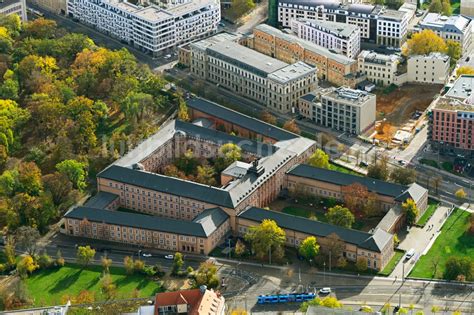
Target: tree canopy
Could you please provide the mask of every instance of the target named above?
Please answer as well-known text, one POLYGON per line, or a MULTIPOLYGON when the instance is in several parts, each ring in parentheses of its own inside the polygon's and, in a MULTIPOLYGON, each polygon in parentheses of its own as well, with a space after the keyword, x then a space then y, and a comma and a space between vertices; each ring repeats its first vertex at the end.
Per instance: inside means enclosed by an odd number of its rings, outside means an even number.
POLYGON ((413 199, 410 198, 405 201, 407 202, 402 203, 402 207, 406 215, 407 224, 412 225, 414 224, 417 218, 419 212, 418 211, 416 204, 413 199))
POLYGON ((348 208, 343 207, 339 205, 337 205, 329 209, 328 211, 325 215, 329 222, 332 224, 345 227, 347 228, 351 228, 353 223, 355 222, 355 220, 354 216, 350 211, 348 208))
POLYGON ((325 152, 320 149, 317 149, 310 157, 308 160, 308 164, 312 166, 321 168, 328 169, 330 165, 329 162, 329 157, 325 152))
POLYGON ((271 254, 271 257, 278 259, 282 258, 284 254, 284 245, 286 241, 286 235, 285 231, 278 226, 274 220, 265 219, 260 225, 256 226, 250 227, 248 231, 245 235, 245 239, 250 242, 252 251, 259 259, 263 259, 271 254))
POLYGON ((411 39, 407 40, 405 54, 410 55, 423 55, 428 54, 432 52, 436 52, 447 53, 447 46, 445 41, 440 37, 430 30, 425 30, 414 34, 411 39))
POLYGON ((314 259, 319 252, 320 247, 315 236, 311 236, 302 241, 299 247, 299 253, 308 260, 314 260, 314 259))

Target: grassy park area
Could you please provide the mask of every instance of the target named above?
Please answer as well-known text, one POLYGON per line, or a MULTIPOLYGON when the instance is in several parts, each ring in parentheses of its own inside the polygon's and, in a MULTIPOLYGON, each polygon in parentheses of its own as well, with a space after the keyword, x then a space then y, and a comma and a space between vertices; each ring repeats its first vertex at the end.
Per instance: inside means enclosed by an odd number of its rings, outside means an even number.
MULTIPOLYGON (((77 296, 81 291, 86 290, 94 294, 96 301, 105 299, 101 292, 100 284, 100 280, 103 270, 102 266, 89 266, 83 269, 80 265, 72 264, 67 264, 59 269, 53 269, 41 270, 35 273, 26 280, 26 286, 31 297, 34 301, 34 305, 56 305, 62 302, 62 298, 68 296, 77 296)), ((123 268, 115 267, 110 267, 110 274, 117 289, 117 298, 131 298, 134 291, 138 289, 138 297, 145 297, 152 296, 157 292, 161 290, 160 284, 147 278, 143 275, 139 274, 127 275, 123 268)))
POLYGON ((445 269, 445 265, 448 258, 453 256, 460 257, 474 257, 474 235, 468 234, 470 212, 459 209, 455 209, 451 215, 444 224, 440 234, 426 255, 421 257, 410 274, 411 277, 430 278, 441 278, 445 269))
POLYGON ((389 276, 393 271, 398 263, 402 258, 404 255, 404 251, 399 250, 395 250, 395 251, 394 255, 390 261, 385 267, 383 270, 378 273, 379 275, 384 276, 389 276))
POLYGON ((421 216, 416 224, 420 226, 424 226, 434 213, 435 211, 438 207, 438 203, 429 201, 429 203, 428 207, 422 216, 421 216))

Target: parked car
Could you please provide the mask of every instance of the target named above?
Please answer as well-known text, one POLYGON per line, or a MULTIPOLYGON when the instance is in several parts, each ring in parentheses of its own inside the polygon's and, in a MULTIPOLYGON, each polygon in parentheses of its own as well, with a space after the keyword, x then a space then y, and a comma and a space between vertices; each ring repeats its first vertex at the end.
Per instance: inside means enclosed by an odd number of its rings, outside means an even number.
POLYGON ((414 255, 415 253, 415 249, 412 248, 406 252, 405 256, 405 260, 407 260, 411 259, 414 255))
POLYGON ((165 255, 164 258, 169 260, 173 260, 174 259, 174 255, 170 255, 172 254, 168 255, 165 255))
POLYGON ((152 257, 152 254, 148 253, 143 253, 142 256, 145 257, 152 257))
POLYGON ((321 288, 319 291, 319 294, 330 294, 331 292, 331 288, 327 287, 323 287, 325 288, 321 288))

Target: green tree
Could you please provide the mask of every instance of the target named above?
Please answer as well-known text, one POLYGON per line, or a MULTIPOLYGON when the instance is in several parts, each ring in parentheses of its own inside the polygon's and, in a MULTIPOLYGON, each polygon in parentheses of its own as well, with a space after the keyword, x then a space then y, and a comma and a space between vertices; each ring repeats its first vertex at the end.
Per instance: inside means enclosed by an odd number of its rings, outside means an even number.
POLYGON ((367 176, 373 178, 385 181, 388 179, 389 175, 388 162, 388 158, 384 155, 380 160, 375 162, 369 166, 367 170, 368 170, 367 176))
POLYGON ((86 169, 88 164, 73 160, 65 160, 55 165, 58 172, 67 176, 75 188, 81 190, 85 189, 87 185, 86 181, 87 177, 87 173, 86 169))
POLYGON ((302 242, 301 243, 298 250, 300 254, 308 260, 314 260, 316 256, 319 252, 320 247, 315 236, 311 236, 309 237, 308 237, 302 242))
POLYGON ((51 38, 56 34, 57 25, 55 21, 42 18, 37 18, 39 19, 34 19, 24 24, 24 37, 43 38, 51 38))
POLYGON ((209 288, 217 288, 219 285, 219 279, 217 275, 217 268, 215 264, 211 262, 202 262, 199 267, 194 276, 195 278, 197 288, 198 287, 205 285, 209 288))
POLYGON ((0 95, 3 99, 7 99, 14 100, 18 99, 19 89, 19 83, 15 76, 13 71, 8 69, 4 74, 3 77, 4 81, 0 87, 0 95))
POLYGON ((443 276, 444 279, 451 280, 457 280, 458 276, 463 275, 468 282, 474 280, 474 261, 473 261, 467 257, 460 257, 450 256, 446 262, 445 270, 443 276))
POLYGON ((229 14, 234 20, 237 19, 254 8, 255 7, 255 3, 251 0, 232 0, 231 6, 229 10, 228 8, 229 14))
POLYGON ((53 264, 53 259, 45 252, 44 252, 38 257, 37 262, 38 264, 40 269, 47 269, 54 265, 53 264))
POLYGON ((308 164, 312 166, 321 168, 328 169, 330 165, 329 162, 329 157, 325 152, 320 149, 317 149, 310 157, 308 160, 308 164))
POLYGON ((6 27, 0 27, 0 53, 10 53, 13 47, 13 44, 14 42, 9 33, 6 27))
POLYGON ((233 143, 226 143, 219 148, 219 153, 224 159, 226 163, 230 165, 232 163, 236 161, 241 160, 242 156, 242 149, 237 145, 233 143))
POLYGON ((450 0, 442 0, 442 14, 446 16, 448 16, 452 15, 452 9, 451 5, 450 0))
POLYGON ((0 26, 5 27, 8 31, 9 34, 13 37, 17 37, 19 34, 21 30, 22 25, 21 24, 21 20, 19 15, 15 14, 12 14, 8 15, 2 15, 0 18, 0 26))
POLYGON ((16 262, 15 241, 13 237, 11 236, 7 236, 6 239, 4 249, 5 259, 8 266, 11 267, 15 266, 16 262))
POLYGON ((265 218, 260 225, 256 226, 250 227, 248 231, 245 235, 245 240, 251 244, 252 252, 260 259, 262 259, 268 255, 269 255, 269 259, 273 258, 279 259, 283 257, 284 253, 284 247, 286 240, 286 235, 285 231, 278 226, 275 221, 266 219, 265 218))
POLYGON ((79 246, 77 250, 76 258, 79 264, 80 264, 84 267, 83 268, 87 266, 94 258, 96 253, 97 252, 88 245, 86 246, 79 246))
POLYGON ((122 110, 127 118, 131 119, 135 123, 142 121, 146 114, 150 114, 153 109, 154 105, 154 100, 152 95, 140 92, 131 91, 127 96, 122 103, 122 110))
POLYGON ((412 225, 415 223, 418 215, 418 210, 416 204, 413 199, 410 198, 405 201, 407 202, 402 203, 402 207, 404 211, 406 216, 407 224, 412 225))
POLYGON ((181 271, 184 264, 183 256, 180 252, 176 252, 173 259, 172 271, 173 272, 171 273, 176 275, 181 271))
POLYGON ((213 167, 211 166, 206 165, 202 166, 198 166, 197 168, 197 172, 196 181, 198 182, 206 185, 215 186, 217 182, 216 181, 215 177, 216 173, 213 167))
POLYGON ((440 0, 432 0, 430 5, 429 8, 429 12, 440 13, 443 11, 442 1, 440 0))
POLYGON ((450 61, 451 65, 455 65, 460 58, 462 54, 462 48, 460 43, 456 41, 452 40, 448 40, 446 41, 447 49, 447 54, 451 59, 450 61))
POLYGON ((394 167, 390 173, 390 179, 394 182, 403 185, 408 185, 415 182, 416 180, 416 173, 414 169, 404 168, 400 167, 396 167, 395 169, 394 167))
POLYGON ((347 228, 351 228, 353 223, 355 222, 355 218, 348 208, 343 207, 339 205, 337 205, 329 209, 328 211, 325 215, 329 222, 335 225, 342 226, 347 228))
POLYGON ((359 271, 366 271, 368 268, 368 263, 367 258, 361 256, 357 258, 356 265, 356 269, 359 271))

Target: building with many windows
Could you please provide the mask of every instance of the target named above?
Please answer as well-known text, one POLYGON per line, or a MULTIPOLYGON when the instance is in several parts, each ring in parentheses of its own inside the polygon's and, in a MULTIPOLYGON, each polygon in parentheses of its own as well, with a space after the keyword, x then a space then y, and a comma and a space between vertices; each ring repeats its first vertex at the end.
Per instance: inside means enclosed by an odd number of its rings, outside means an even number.
POLYGON ((453 15, 448 17, 437 13, 428 13, 422 21, 418 25, 416 29, 420 31, 425 30, 431 30, 445 40, 453 40, 460 43, 463 52, 470 46, 472 35, 472 20, 466 16, 460 15, 453 15))
POLYGON ((259 52, 285 62, 290 63, 301 61, 316 67, 317 69, 318 78, 329 81, 334 84, 354 87, 360 82, 364 80, 365 76, 358 75, 357 65, 357 61, 340 54, 333 52, 328 49, 305 40, 301 39, 294 35, 286 33, 278 29, 265 24, 260 24, 254 28, 253 34, 247 38, 247 46, 259 52))
POLYGON ((295 19, 291 21, 291 29, 298 37, 304 39, 353 59, 356 58, 360 50, 360 29, 356 26, 349 24, 325 21, 315 20, 295 19))
POLYGON ((449 76, 450 70, 450 57, 446 55, 439 53, 432 53, 428 55, 418 55, 409 57, 407 63, 407 73, 408 75, 407 80, 410 82, 424 83, 437 84, 444 84, 449 76))
MULTIPOLYGON (((299 186, 306 193, 340 200, 347 191, 343 188, 358 182, 377 195, 377 202, 385 213, 408 199, 413 199, 422 213, 426 207, 427 191, 415 185, 403 186, 303 165, 316 149, 315 142, 219 105, 199 98, 194 98, 187 101, 190 119, 194 122, 169 121, 155 134, 144 141, 97 175, 98 194, 84 205, 70 210, 64 216, 61 232, 70 235, 150 248, 206 255, 214 248, 222 243, 229 234, 242 235, 250 227, 260 224, 263 219, 272 219, 287 232, 286 245, 296 247, 308 236, 317 236, 322 251, 329 251, 334 241, 340 242, 344 249, 341 255, 353 262, 362 255, 371 260, 370 269, 382 270, 393 255, 393 233, 378 227, 371 232, 363 232, 262 209, 267 206, 282 193, 293 193, 299 186), (187 152, 192 151, 195 158, 210 159, 217 157, 221 145, 232 142, 241 148, 243 160, 231 164, 221 174, 222 180, 213 186, 201 184, 187 179, 163 175, 163 168, 187 152)), ((167 306, 187 304, 183 303, 170 304, 162 302, 167 306)), ((393 221, 382 226, 391 227, 393 221)))
POLYGON ((316 124, 353 134, 362 134, 370 130, 374 127, 376 115, 376 96, 368 92, 341 87, 338 88, 332 87, 331 88, 319 89, 308 94, 302 97, 299 104, 300 114, 316 123, 316 124))
POLYGON ((188 1, 169 5, 166 9, 153 5, 146 7, 142 7, 126 1, 116 0, 68 0, 67 7, 68 15, 96 28, 106 34, 119 39, 145 52, 155 55, 162 51, 216 33, 220 17, 220 9, 219 2, 214 0, 204 0, 188 1))
POLYGON ((434 106, 429 114, 429 122, 428 137, 434 147, 438 148, 441 152, 448 153, 462 154, 468 157, 474 157, 474 96, 472 93, 474 86, 474 76, 470 75, 461 75, 445 95, 437 99, 434 106))
POLYGON ((22 21, 25 22, 27 21, 27 15, 26 8, 27 10, 26 1, 24 0, 4 0, 0 2, 0 15, 8 15, 15 14, 19 15, 22 21))
MULTIPOLYGON (((235 93, 249 98, 280 112, 290 112, 296 108, 300 97, 317 87, 317 69, 303 62, 287 63, 268 56, 241 45, 232 40, 219 40, 210 38, 189 45, 191 61, 190 65, 191 73, 225 88, 235 93)), ((215 36, 219 38, 229 36, 220 34, 215 36)))
POLYGON ((369 80, 376 84, 385 86, 387 85, 394 84, 399 85, 406 82, 406 78, 402 79, 399 73, 399 65, 402 61, 401 57, 397 55, 387 55, 378 53, 373 51, 363 50, 358 57, 358 65, 359 71, 365 74, 368 80, 369 80))
POLYGON ((305 19, 344 23, 356 26, 360 29, 361 39, 365 41, 374 42, 387 45, 400 47, 405 41, 408 29, 409 14, 403 10, 391 10, 379 5, 365 4, 356 3, 350 4, 344 4, 337 0, 318 0, 309 2, 302 0, 278 0, 278 21, 281 26, 286 27, 291 27, 292 20, 299 19, 305 19))

